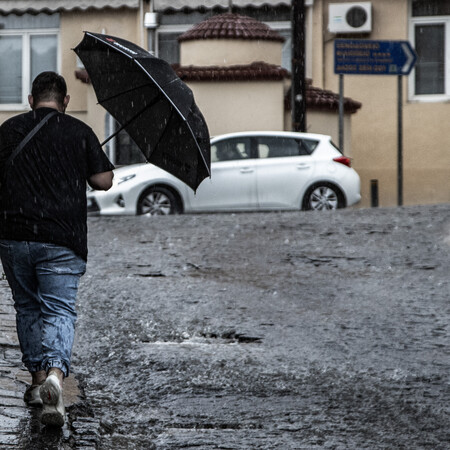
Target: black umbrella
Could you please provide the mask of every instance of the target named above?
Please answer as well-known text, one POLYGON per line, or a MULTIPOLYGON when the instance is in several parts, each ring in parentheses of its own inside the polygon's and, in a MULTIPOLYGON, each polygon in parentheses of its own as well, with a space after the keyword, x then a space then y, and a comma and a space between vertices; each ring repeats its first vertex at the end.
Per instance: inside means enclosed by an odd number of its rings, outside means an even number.
POLYGON ((192 92, 178 77, 167 62, 155 57, 137 45, 117 37, 85 32, 85 36, 74 50, 84 64, 97 96, 98 101, 121 125, 135 142, 148 161, 165 170, 180 179, 195 190, 204 178, 210 176, 210 145, 208 128, 202 115, 195 103, 192 92))

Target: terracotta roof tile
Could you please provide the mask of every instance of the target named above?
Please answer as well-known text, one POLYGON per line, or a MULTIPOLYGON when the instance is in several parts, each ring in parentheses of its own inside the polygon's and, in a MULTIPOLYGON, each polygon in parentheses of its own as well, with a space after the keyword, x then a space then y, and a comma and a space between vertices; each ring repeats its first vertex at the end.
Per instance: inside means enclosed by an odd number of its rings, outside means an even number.
MULTIPOLYGON (((311 80, 307 80, 306 97, 306 105, 308 109, 318 111, 324 111, 335 112, 339 110, 339 95, 331 91, 315 87, 311 85, 311 80)), ((347 97, 344 97, 344 112, 352 114, 362 107, 362 103, 359 102, 347 97)), ((285 97, 285 109, 290 110, 291 108, 291 89, 289 89, 285 97)))
MULTIPOLYGON (((309 86, 306 91, 307 105, 312 109, 318 110, 322 110, 337 111, 339 108, 339 95, 329 90, 324 90, 313 86, 309 86)), ((344 97, 344 111, 348 113, 354 113, 361 108, 362 104, 348 97, 344 97)))
POLYGON ((228 13, 213 16, 205 21, 199 23, 183 34, 177 39, 181 42, 191 40, 214 39, 235 39, 258 40, 264 40, 284 42, 284 38, 279 33, 272 29, 267 25, 253 18, 236 14, 228 13))
POLYGON ((279 66, 261 62, 255 62, 248 65, 220 66, 209 66, 205 67, 191 66, 182 66, 174 65, 175 73, 184 81, 252 81, 256 80, 267 81, 273 81, 282 80, 290 76, 287 70, 279 66))
MULTIPOLYGON (((255 62, 248 65, 222 66, 208 66, 204 67, 192 66, 184 66, 174 65, 173 67, 177 75, 185 82, 196 81, 210 82, 227 81, 279 81, 291 77, 290 73, 282 67, 262 62, 255 62)), ((330 111, 334 112, 339 110, 339 95, 331 91, 315 87, 311 85, 311 80, 307 80, 306 97, 306 102, 308 110, 330 111)), ((350 98, 344 97, 344 111, 347 113, 354 113, 361 108, 362 104, 350 98)), ((285 107, 288 111, 291 107, 290 88, 285 98, 285 107)))
MULTIPOLYGON (((224 67, 214 66, 203 67, 174 65, 173 67, 178 76, 185 82, 196 81, 212 82, 217 81, 280 81, 286 78, 290 78, 290 73, 282 67, 261 62, 256 62, 249 65, 244 65, 228 66, 224 67)), ((339 108, 339 95, 329 90, 326 90, 312 86, 310 80, 307 80, 306 97, 307 108, 310 110, 336 112, 339 108)), ((353 114, 362 107, 361 103, 345 96, 344 101, 344 112, 353 114)), ((80 69, 75 72, 75 77, 84 83, 90 83, 89 77, 85 69, 80 69)), ((291 90, 289 89, 285 97, 285 110, 291 110, 291 90)))

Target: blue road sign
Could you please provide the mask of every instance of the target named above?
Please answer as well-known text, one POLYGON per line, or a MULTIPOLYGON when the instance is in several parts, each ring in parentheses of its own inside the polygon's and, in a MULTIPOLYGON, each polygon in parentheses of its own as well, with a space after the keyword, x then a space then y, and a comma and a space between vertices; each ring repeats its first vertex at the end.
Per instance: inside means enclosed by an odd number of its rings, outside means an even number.
POLYGON ((336 39, 334 47, 335 51, 334 70, 336 74, 382 75, 408 75, 411 71, 418 57, 408 41, 368 40, 340 39, 336 39))

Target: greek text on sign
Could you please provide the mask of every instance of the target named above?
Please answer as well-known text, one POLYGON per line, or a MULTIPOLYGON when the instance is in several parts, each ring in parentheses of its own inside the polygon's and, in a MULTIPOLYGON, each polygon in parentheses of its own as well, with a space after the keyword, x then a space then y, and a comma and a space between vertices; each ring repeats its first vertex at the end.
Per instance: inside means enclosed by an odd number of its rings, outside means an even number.
POLYGON ((382 75, 408 75, 416 62, 417 56, 414 50, 408 41, 359 40, 347 39, 336 39, 334 49, 335 49, 334 72, 338 74, 382 75))

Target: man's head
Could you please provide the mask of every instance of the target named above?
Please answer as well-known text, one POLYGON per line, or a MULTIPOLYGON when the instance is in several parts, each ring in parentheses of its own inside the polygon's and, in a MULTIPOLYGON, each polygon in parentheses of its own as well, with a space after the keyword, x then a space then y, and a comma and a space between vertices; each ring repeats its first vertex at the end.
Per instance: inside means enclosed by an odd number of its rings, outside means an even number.
POLYGON ((40 74, 33 80, 31 94, 28 99, 31 107, 34 109, 41 106, 50 106, 54 105, 61 112, 65 111, 70 98, 67 94, 67 86, 63 77, 54 72, 48 71, 40 74))

